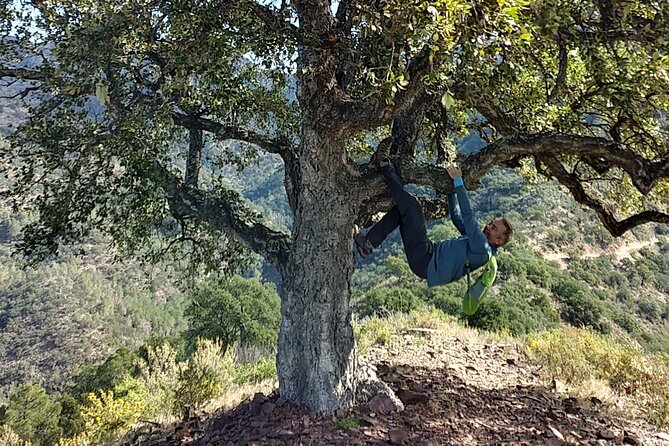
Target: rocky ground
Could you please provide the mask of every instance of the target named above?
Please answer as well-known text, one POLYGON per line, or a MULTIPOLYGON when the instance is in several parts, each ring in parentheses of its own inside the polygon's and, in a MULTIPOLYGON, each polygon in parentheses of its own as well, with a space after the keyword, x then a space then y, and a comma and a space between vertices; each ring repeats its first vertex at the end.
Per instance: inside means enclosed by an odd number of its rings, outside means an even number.
POLYGON ((538 371, 513 344, 486 343, 479 338, 469 338, 433 330, 417 329, 409 331, 389 347, 373 348, 366 357, 376 368, 378 376, 394 389, 406 408, 398 412, 394 403, 382 394, 376 396, 370 403, 333 416, 320 416, 290 405, 276 396, 257 394, 232 410, 192 418, 162 431, 137 430, 125 443, 144 446, 167 445, 211 446, 216 445, 509 445, 669 445, 669 433, 655 430, 639 421, 626 420, 611 414, 597 398, 582 400, 556 393, 540 379, 538 371))

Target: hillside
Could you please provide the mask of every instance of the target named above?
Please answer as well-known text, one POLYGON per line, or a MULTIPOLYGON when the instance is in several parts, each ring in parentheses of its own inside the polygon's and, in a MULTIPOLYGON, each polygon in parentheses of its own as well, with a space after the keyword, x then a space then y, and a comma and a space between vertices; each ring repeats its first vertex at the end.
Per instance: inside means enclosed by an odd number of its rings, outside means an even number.
POLYGON ((180 333, 185 327, 183 314, 184 296, 165 270, 143 266, 130 259, 118 261, 109 249, 109 242, 101 237, 91 237, 85 246, 70 248, 67 254, 58 259, 32 268, 11 254, 22 219, 0 205, 0 401, 4 400, 9 389, 21 383, 30 382, 41 384, 50 391, 62 390, 73 383, 72 379, 81 366, 101 362, 119 347, 139 348, 150 336, 166 337, 180 333), (82 255, 79 248, 85 248, 86 254, 82 255))
POLYGON ((482 334, 451 324, 434 328, 405 329, 388 340, 387 344, 373 346, 365 356, 365 361, 373 365, 381 379, 396 391, 406 408, 399 412, 391 400, 382 397, 331 417, 318 416, 283 402, 274 394, 268 396, 258 393, 232 409, 199 416, 162 430, 147 426, 130 433, 122 444, 126 446, 179 445, 236 445, 240 444, 287 445, 488 445, 497 444, 522 445, 605 444, 654 445, 669 444, 669 433, 655 429, 635 418, 637 412, 604 394, 578 398, 570 395, 560 382, 556 389, 542 372, 542 367, 526 356, 523 346, 515 340, 482 334))

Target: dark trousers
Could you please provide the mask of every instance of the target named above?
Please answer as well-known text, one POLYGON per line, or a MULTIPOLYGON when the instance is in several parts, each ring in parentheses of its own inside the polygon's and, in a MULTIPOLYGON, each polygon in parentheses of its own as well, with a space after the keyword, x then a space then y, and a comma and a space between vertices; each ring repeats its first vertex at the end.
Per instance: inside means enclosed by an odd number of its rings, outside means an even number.
POLYGON ((407 260, 411 270, 419 277, 425 279, 427 278, 427 268, 432 255, 433 243, 428 239, 425 218, 420 205, 416 198, 404 189, 400 176, 392 165, 382 166, 381 171, 391 192, 395 205, 384 217, 369 230, 366 236, 374 247, 378 247, 390 233, 399 228, 407 260))

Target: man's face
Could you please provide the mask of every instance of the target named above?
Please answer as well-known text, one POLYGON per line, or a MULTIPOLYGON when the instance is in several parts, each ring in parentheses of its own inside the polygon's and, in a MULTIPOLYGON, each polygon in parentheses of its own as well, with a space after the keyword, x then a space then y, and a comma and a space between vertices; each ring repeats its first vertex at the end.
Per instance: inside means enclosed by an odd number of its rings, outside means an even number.
POLYGON ((502 219, 494 219, 484 226, 483 233, 487 236, 488 242, 492 245, 499 246, 503 244, 503 237, 506 231, 506 225, 502 219))

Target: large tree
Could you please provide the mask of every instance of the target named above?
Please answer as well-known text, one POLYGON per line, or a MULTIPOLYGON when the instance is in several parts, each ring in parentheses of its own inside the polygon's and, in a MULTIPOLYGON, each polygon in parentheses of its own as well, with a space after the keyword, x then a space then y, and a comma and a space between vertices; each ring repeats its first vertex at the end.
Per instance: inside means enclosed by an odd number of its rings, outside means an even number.
POLYGON ((517 168, 526 174, 558 179, 580 203, 591 208, 614 236, 646 222, 668 223, 669 161, 667 118, 669 83, 669 8, 665 1, 631 0, 403 0, 355 1, 295 0, 263 3, 250 0, 31 0, 4 1, 0 74, 8 86, 5 95, 30 106, 26 121, 12 133, 4 154, 10 194, 19 204, 38 211, 23 233, 21 248, 36 261, 57 253, 61 245, 83 239, 93 228, 103 230, 129 251, 155 250, 154 234, 172 241, 162 253, 187 251, 194 260, 229 266, 239 248, 250 248, 276 267, 282 279, 281 323, 277 360, 281 396, 323 412, 353 405, 359 380, 349 304, 354 263, 351 240, 353 231, 392 204, 379 172, 362 160, 378 139, 389 137, 406 181, 435 188, 435 199, 424 201, 427 216, 440 217, 447 211, 441 197, 453 189, 442 163, 459 159, 469 190, 494 166, 517 168), (227 189, 221 163, 232 162, 243 168, 251 155, 269 152, 281 157, 285 171, 285 189, 294 220, 289 234, 268 226, 237 194, 227 189), (462 136, 478 134, 483 148, 465 157, 454 150, 462 136))

